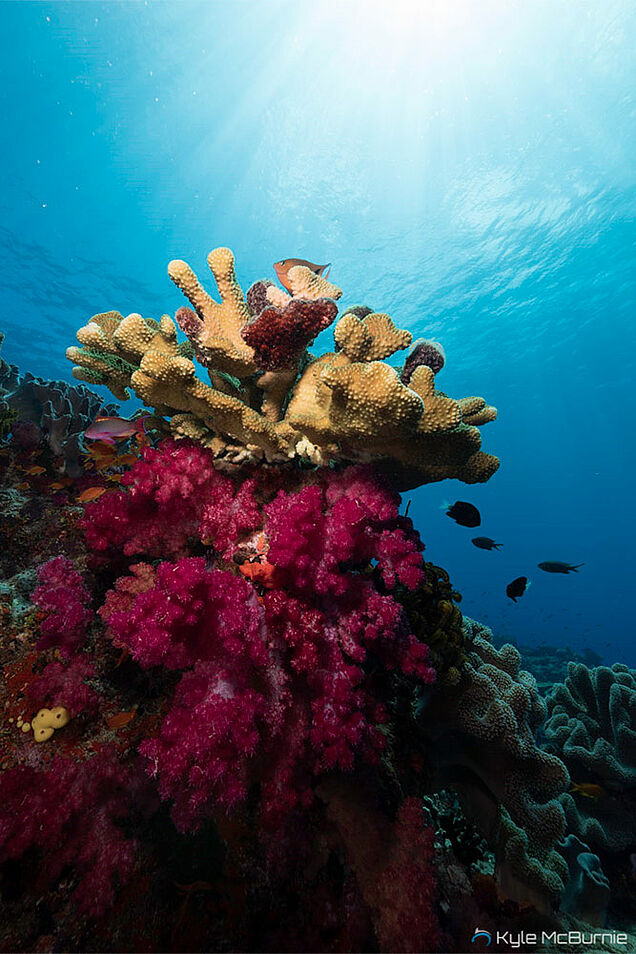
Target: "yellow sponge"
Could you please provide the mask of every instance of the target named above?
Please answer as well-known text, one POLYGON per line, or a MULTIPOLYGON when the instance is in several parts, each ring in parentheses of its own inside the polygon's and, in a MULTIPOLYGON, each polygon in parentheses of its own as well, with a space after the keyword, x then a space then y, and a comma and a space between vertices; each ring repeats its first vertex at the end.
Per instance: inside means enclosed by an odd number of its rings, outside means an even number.
POLYGON ((32 725, 34 736, 36 742, 44 742, 51 738, 56 730, 66 725, 70 720, 70 715, 67 709, 62 706, 58 706, 51 709, 45 708, 40 709, 32 721, 32 725))

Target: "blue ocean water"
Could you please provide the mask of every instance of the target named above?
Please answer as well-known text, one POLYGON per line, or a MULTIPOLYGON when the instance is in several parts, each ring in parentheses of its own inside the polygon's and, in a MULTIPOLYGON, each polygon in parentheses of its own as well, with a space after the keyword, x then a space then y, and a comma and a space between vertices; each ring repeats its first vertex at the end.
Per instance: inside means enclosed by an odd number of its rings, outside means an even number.
MULTIPOLYGON (((468 487, 454 480, 414 491, 410 511, 426 542, 428 558, 447 568, 464 599, 461 610, 489 624, 500 638, 596 650, 606 661, 636 664, 634 609, 634 392, 636 337, 634 59, 636 8, 626 0, 447 3, 240 0, 181 2, 2 2, 1 248, 3 356, 40 376, 71 378, 64 351, 90 315, 112 309, 156 317, 184 303, 165 273, 170 258, 185 258, 203 275, 206 253, 219 244, 234 248, 243 285, 271 273, 272 262, 291 255, 333 263, 331 276, 345 291, 345 300, 368 303, 414 333, 442 341, 448 358, 437 385, 455 397, 478 393, 500 409, 498 421, 483 428, 483 448, 502 457, 502 468, 488 484, 468 487), (440 507, 444 500, 469 500, 481 508, 483 533, 505 544, 501 553, 476 550, 469 541, 477 532, 454 524, 440 507), (536 568, 544 559, 586 564, 578 574, 551 576, 536 568), (533 584, 516 605, 505 596, 505 583, 524 574, 533 584)), ((317 346, 329 348, 330 331, 317 346)))

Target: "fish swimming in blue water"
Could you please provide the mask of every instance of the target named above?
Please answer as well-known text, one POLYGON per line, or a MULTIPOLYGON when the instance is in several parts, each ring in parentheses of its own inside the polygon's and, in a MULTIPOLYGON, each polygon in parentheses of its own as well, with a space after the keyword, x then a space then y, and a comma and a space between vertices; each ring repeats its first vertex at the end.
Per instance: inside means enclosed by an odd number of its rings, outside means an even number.
POLYGON ((582 564, 574 565, 558 561, 546 561, 538 564, 539 568, 546 572, 567 574, 571 572, 577 572, 580 567, 585 566, 582 564))
POLYGON ((524 594, 529 584, 528 577, 522 576, 517 578, 507 585, 506 590, 507 596, 515 602, 524 594))
POLYGON ((472 538, 473 545, 478 548, 488 550, 498 550, 504 544, 498 543, 488 537, 480 536, 478 537, 472 538))
POLYGON ((460 525, 468 527, 476 527, 480 525, 481 521, 480 511, 475 506, 470 503, 462 501, 457 501, 446 510, 446 514, 453 519, 460 525))

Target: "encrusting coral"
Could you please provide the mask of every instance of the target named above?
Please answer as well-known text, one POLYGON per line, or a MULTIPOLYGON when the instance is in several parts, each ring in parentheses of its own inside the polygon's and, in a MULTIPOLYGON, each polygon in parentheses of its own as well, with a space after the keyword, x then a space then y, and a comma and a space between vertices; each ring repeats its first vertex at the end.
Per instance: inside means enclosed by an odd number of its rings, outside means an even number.
POLYGON ((170 417, 174 437, 191 437, 213 449, 218 456, 236 457, 237 445, 248 456, 264 456, 270 461, 302 457, 322 466, 333 462, 378 461, 402 489, 451 476, 469 483, 487 481, 498 467, 498 459, 481 451, 478 426, 494 419, 496 412, 479 397, 456 401, 436 390, 434 376, 444 362, 437 350, 427 358, 420 346, 407 360, 408 374, 384 361, 411 343, 411 333, 398 328, 388 315, 358 306, 345 312, 334 327, 335 351, 314 359, 305 349, 336 318, 341 289, 302 265, 289 269, 291 296, 269 282, 258 281, 244 295, 236 276, 234 256, 228 248, 216 248, 207 258, 218 288, 220 302, 210 297, 186 262, 172 261, 167 272, 193 306, 178 309, 175 320, 190 341, 178 344, 175 323, 165 314, 159 322, 133 314, 124 318, 115 311, 95 316, 77 335, 81 346, 67 349, 77 378, 107 385, 118 399, 127 397, 129 387, 158 414, 170 417), (193 356, 208 369, 210 385, 197 378, 193 356))
POLYGON ((546 709, 532 675, 519 669, 520 655, 511 644, 496 650, 489 629, 465 618, 466 639, 464 664, 456 686, 447 685, 444 692, 435 694, 428 705, 423 706, 420 720, 439 780, 457 788, 465 813, 472 818, 495 851, 499 882, 507 896, 547 910, 557 903, 567 875, 567 866, 555 847, 565 831, 565 818, 558 796, 568 787, 568 774, 561 760, 539 749, 534 734, 545 718, 546 709))
POLYGON ((575 834, 604 860, 607 854, 636 848, 636 672, 621 664, 610 667, 600 666, 590 669, 581 663, 570 662, 565 682, 554 686, 546 699, 549 715, 545 730, 548 748, 564 761, 573 783, 573 791, 561 796, 569 830, 575 834), (593 797, 585 797, 585 783, 592 786, 593 797), (577 784, 582 787, 577 795, 577 784))

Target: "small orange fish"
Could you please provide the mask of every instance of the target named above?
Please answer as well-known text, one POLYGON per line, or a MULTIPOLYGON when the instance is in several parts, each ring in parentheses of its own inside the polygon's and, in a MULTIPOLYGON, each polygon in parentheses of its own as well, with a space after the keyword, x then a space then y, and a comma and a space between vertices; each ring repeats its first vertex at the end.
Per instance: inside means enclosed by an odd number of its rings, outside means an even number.
POLYGON ((323 265, 318 265, 307 260, 296 258, 290 258, 274 263, 273 267, 280 282, 287 291, 291 292, 291 287, 288 277, 288 273, 291 268, 295 266, 304 266, 308 268, 317 275, 323 275, 326 279, 329 273, 330 263, 323 265))
POLYGON ((134 709, 127 712, 120 712, 106 719, 106 723, 108 727, 114 729, 121 728, 129 724, 134 718, 136 714, 136 710, 134 709))
POLYGON ((86 451, 86 455, 94 456, 107 455, 117 455, 117 447, 100 439, 93 441, 86 451))
POLYGON ((55 482, 51 484, 50 485, 50 489, 53 490, 60 490, 64 488, 64 484, 60 482, 55 482))
POLYGON ((106 488, 102 487, 92 487, 83 491, 77 498, 78 502, 84 503, 96 500, 106 492, 106 488))
POLYGON ((29 482, 22 482, 17 485, 17 489, 20 490, 29 490, 30 486, 29 482))
POLYGON ((262 562, 246 563, 238 567, 241 573, 248 579, 254 583, 258 583, 268 589, 273 588, 277 585, 276 576, 276 567, 267 561, 262 562))
POLYGON ((121 653, 117 662, 113 668, 115 669, 119 668, 129 656, 130 654, 128 647, 124 647, 121 653))
POLYGON ((577 794, 583 797, 595 800, 604 797, 607 793, 604 787, 595 783, 575 783, 574 782, 569 794, 577 794))
POLYGON ((114 473, 116 474, 111 474, 107 475, 106 479, 111 482, 119 482, 123 479, 123 475, 118 473, 114 473))
POLYGON ((45 468, 39 465, 35 465, 28 468, 23 471, 28 475, 40 475, 46 472, 45 468))
POLYGON ((87 455, 99 472, 113 465, 114 462, 117 458, 116 450, 114 449, 107 452, 97 451, 93 452, 91 447, 87 455))
POLYGON ((118 466, 128 466, 132 465, 138 461, 139 457, 135 454, 130 453, 119 456, 114 459, 114 463, 118 466))

